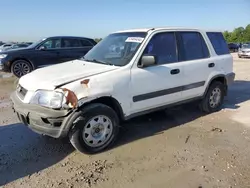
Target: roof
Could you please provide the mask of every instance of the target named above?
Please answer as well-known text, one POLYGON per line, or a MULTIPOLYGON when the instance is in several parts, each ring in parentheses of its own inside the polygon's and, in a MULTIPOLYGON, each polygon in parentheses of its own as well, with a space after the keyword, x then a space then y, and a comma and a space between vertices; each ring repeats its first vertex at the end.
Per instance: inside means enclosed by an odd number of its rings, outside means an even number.
POLYGON ((153 31, 162 30, 185 30, 200 31, 210 31, 217 32, 221 32, 223 31, 215 30, 208 30, 210 29, 206 30, 197 28, 187 27, 150 27, 148 28, 137 28, 125 30, 122 30, 114 32, 112 33, 116 33, 131 32, 148 32, 150 30, 155 30, 153 31))
POLYGON ((47 38, 75 38, 88 39, 93 39, 88 37, 74 36, 50 36, 48 37, 44 37, 47 38))

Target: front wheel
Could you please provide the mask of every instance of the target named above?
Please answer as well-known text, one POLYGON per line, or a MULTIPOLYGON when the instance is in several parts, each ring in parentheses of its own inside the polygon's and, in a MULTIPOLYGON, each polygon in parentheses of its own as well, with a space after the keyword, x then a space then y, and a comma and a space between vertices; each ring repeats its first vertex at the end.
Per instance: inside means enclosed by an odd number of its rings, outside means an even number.
POLYGON ((69 134, 69 138, 72 145, 79 151, 83 153, 93 154, 101 151, 109 147, 113 144, 116 139, 119 132, 119 122, 118 117, 114 110, 108 106, 101 104, 91 104, 87 106, 81 111, 76 114, 73 121, 73 126, 69 134))
POLYGON ((32 71, 32 67, 30 63, 24 60, 17 60, 15 61, 14 61, 11 67, 11 71, 15 76, 19 78, 28 73, 32 71))
POLYGON ((202 100, 200 104, 200 106, 201 110, 205 112, 210 113, 220 110, 223 103, 224 98, 225 94, 225 86, 223 83, 216 81, 215 80, 210 86, 205 96, 202 100))

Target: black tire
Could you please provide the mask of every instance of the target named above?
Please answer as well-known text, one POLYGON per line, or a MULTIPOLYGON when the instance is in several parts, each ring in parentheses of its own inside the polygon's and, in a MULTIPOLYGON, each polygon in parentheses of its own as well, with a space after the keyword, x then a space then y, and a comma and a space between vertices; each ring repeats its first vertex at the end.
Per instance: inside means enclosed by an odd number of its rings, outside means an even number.
POLYGON ((28 61, 24 60, 17 60, 13 62, 11 66, 11 71, 15 76, 19 78, 28 73, 32 71, 33 70, 32 66, 28 61))
POLYGON ((213 81, 215 82, 212 82, 205 96, 202 100, 199 106, 202 111, 208 113, 212 113, 220 110, 222 106, 225 94, 225 85, 222 83, 217 81, 213 81), (220 99, 218 99, 218 102, 215 106, 211 105, 216 103, 212 100, 210 98, 214 90, 216 89, 217 91, 220 90, 220 99))
POLYGON ((241 58, 241 56, 237 56, 240 58, 241 58))
MULTIPOLYGON (((69 133, 69 138, 71 143, 74 147, 76 149, 82 153, 90 154, 94 154, 102 151, 112 146, 114 143, 119 133, 119 120, 117 115, 113 109, 106 105, 98 103, 94 103, 89 105, 85 107, 80 111, 75 113, 73 118, 72 119, 73 124, 71 129, 69 133), (87 123, 96 116, 101 116, 109 118, 109 120, 108 121, 112 123, 112 129, 108 139, 105 141, 103 145, 98 146, 94 147, 90 146, 91 142, 90 141, 87 145, 86 140, 87 136, 85 137, 86 133, 84 135, 85 139, 84 137, 83 139, 83 131, 92 125, 88 124, 87 123)), ((93 133, 93 129, 91 129, 91 133, 93 133)), ((94 137, 90 133, 89 136, 94 137)), ((98 144, 102 144, 98 140, 98 144)), ((105 136, 106 138, 106 134, 105 132, 105 136)))

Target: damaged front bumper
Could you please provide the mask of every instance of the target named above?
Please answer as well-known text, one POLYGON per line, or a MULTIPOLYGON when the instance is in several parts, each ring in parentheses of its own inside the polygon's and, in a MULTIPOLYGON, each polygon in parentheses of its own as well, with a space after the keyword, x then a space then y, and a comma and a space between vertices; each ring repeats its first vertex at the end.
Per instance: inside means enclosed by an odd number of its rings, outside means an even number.
POLYGON ((20 121, 27 126, 32 130, 37 133, 47 135, 55 138, 66 137, 68 134, 71 125, 69 124, 69 120, 72 114, 73 110, 56 110, 48 108, 43 107, 38 105, 28 104, 23 103, 18 97, 17 98, 16 92, 13 92, 10 97, 12 101, 13 105, 13 109, 20 121))

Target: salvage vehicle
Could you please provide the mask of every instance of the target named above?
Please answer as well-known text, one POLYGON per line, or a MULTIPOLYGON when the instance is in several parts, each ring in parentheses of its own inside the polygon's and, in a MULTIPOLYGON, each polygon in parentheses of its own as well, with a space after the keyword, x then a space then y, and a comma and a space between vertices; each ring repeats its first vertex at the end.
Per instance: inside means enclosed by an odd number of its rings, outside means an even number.
POLYGON ((14 111, 22 122, 35 132, 57 138, 68 137, 73 146, 80 152, 92 154, 99 152, 111 147, 119 135, 119 129, 123 122, 134 117, 172 106, 198 100, 200 109, 207 113, 215 112, 221 109, 224 98, 227 94, 229 85, 234 82, 235 74, 233 70, 233 59, 222 33, 217 31, 206 31, 197 29, 175 28, 150 28, 132 30, 118 31, 107 36, 90 50, 87 54, 80 59, 46 67, 42 69, 38 69, 21 77, 15 92, 11 94, 14 111), (114 51, 117 51, 117 55, 111 55, 114 51), (120 49, 114 50, 114 46, 120 49))
POLYGON ((44 38, 32 44, 25 48, 14 49, 6 51, 0 52, 0 70, 7 72, 12 72, 15 76, 19 78, 24 75, 31 72, 36 69, 50 65, 56 64, 77 59, 85 55, 96 43, 93 39, 84 37, 64 36, 54 36, 50 37, 44 38))
POLYGON ((250 43, 245 43, 247 44, 243 44, 241 48, 239 49, 238 53, 238 57, 240 58, 244 58, 244 57, 246 58, 250 58, 250 43))

